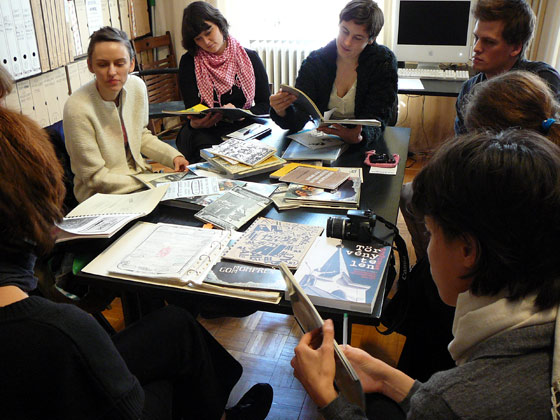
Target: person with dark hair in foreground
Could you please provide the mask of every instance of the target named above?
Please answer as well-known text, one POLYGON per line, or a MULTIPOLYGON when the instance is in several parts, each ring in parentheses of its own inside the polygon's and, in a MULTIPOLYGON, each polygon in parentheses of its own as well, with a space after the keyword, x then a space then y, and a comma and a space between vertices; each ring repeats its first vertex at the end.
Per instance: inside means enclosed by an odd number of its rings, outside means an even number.
MULTIPOLYGON (((375 42, 384 24, 383 12, 373 0, 351 0, 339 14, 339 33, 337 38, 321 49, 311 52, 300 67, 295 86, 313 100, 321 113, 336 108, 332 118, 378 119, 381 123, 381 127, 358 126, 348 127, 338 124, 320 126, 318 130, 328 134, 340 136, 347 144, 361 144, 368 149, 375 148, 382 136, 385 126, 396 123, 398 109, 397 86, 397 62, 392 50, 375 42)), ((270 97, 271 117, 281 128, 300 131, 309 120, 309 115, 297 109, 292 105, 297 98, 292 94, 280 91, 270 97)))
MULTIPOLYGON (((54 223, 62 217, 62 202, 64 198, 63 170, 46 133, 31 119, 0 107, 0 179, 0 319, 0 359, 2 363, 0 402, 2 419, 163 419, 264 420, 272 402, 272 388, 267 384, 256 384, 233 408, 225 409, 231 390, 242 375, 242 367, 186 310, 170 305, 151 313, 112 337, 105 332, 93 317, 72 305, 55 303, 40 297, 29 295, 37 288, 37 279, 34 275, 35 258, 52 250, 54 223)), ((10 87, 5 72, 0 71, 0 95, 8 94, 10 87)))
MULTIPOLYGON (((198 104, 202 104, 210 108, 217 107, 229 107, 246 109, 257 115, 268 114, 269 109, 268 100, 270 94, 267 74, 263 64, 256 52, 242 47, 238 41, 229 34, 229 24, 220 11, 207 2, 197 1, 191 3, 184 9, 182 25, 182 43, 187 52, 181 57, 179 69, 179 84, 185 107, 190 108, 198 104)), ((252 123, 246 120, 226 122, 220 113, 211 113, 202 118, 198 116, 186 116, 190 120, 182 128, 176 140, 178 149, 192 162, 200 161, 200 150, 220 143, 224 135, 235 131, 252 123)))
MULTIPOLYGON (((456 307, 452 340, 448 348, 458 367, 436 373, 425 383, 419 382, 359 349, 348 346, 343 350, 359 374, 364 391, 378 393, 390 400, 384 403, 394 409, 397 402, 402 410, 401 418, 411 419, 508 419, 512 418, 535 419, 550 418, 552 398, 560 388, 558 362, 560 347, 555 346, 555 336, 560 330, 557 314, 560 301, 560 267, 557 262, 560 246, 560 148, 537 133, 527 130, 507 130, 499 133, 483 132, 458 137, 443 145, 413 181, 415 211, 424 216, 430 235, 428 252, 433 278, 444 303, 456 307)), ((333 330, 332 321, 324 324, 322 344, 318 348, 311 343, 320 330, 304 335, 296 349, 292 363, 294 373, 320 408, 325 419, 364 419, 367 415, 337 394, 333 385, 335 367, 332 348, 333 330)), ((398 418, 384 417, 378 406, 375 411, 368 410, 367 419, 398 418)))

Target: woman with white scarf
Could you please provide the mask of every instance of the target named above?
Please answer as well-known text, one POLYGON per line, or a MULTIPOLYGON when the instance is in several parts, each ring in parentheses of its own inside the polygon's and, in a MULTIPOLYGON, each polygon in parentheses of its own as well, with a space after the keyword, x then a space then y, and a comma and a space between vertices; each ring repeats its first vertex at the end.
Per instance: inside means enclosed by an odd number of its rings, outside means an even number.
MULTIPOLYGON (((183 100, 187 109, 201 103, 208 107, 227 107, 247 109, 255 114, 268 114, 269 110, 268 100, 270 94, 267 75, 262 62, 256 52, 242 47, 239 42, 228 33, 228 23, 220 11, 208 3, 197 0, 186 7, 183 14, 182 31, 182 43, 187 52, 181 58, 179 70, 179 83, 183 100)), ((220 143, 223 135, 237 130, 252 123, 246 120, 227 123, 222 120, 222 114, 212 113, 202 118, 188 115, 189 121, 182 129, 177 138, 177 147, 192 163, 200 160, 200 150, 220 143)))
MULTIPOLYGON (((456 138, 445 144, 415 178, 413 184, 413 207, 424 216, 430 236, 428 252, 433 277, 443 302, 456 308, 450 352, 458 367, 437 373, 424 383, 419 382, 359 349, 346 346, 345 353, 358 373, 369 403, 366 414, 340 397, 332 385, 335 371, 332 350, 333 329, 331 320, 324 323, 321 347, 312 346, 313 338, 319 331, 305 335, 296 348, 292 363, 294 373, 320 408, 325 419, 347 419, 384 418, 379 407, 379 398, 385 398, 385 405, 397 402, 401 419, 509 419, 513 418, 534 419, 551 418, 551 409, 556 410, 551 403, 551 389, 558 390, 558 352, 556 328, 557 308, 560 301, 560 267, 558 263, 560 227, 560 148, 533 131, 508 130, 500 133, 485 132, 456 138)), ((389 418, 400 418, 393 412, 389 418)))

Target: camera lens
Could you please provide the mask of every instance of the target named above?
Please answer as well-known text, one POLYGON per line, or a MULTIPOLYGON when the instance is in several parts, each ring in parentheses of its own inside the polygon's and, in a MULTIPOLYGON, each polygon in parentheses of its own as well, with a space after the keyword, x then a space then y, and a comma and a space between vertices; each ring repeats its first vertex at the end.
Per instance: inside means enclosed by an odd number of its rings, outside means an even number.
POLYGON ((327 221, 326 233, 327 237, 330 237, 342 239, 346 239, 345 236, 346 233, 350 227, 350 226, 346 224, 351 222, 348 218, 338 217, 330 217, 327 221))

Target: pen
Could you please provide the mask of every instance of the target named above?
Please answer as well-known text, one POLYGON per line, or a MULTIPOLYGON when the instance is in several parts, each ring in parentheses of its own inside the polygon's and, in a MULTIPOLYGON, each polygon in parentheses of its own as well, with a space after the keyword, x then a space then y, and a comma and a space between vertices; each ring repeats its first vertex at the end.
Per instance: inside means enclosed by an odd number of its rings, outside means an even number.
POLYGON ((251 127, 250 129, 246 130, 243 134, 243 135, 247 135, 251 133, 253 130, 251 127))
POLYGON ((344 313, 343 318, 343 343, 342 341, 343 346, 346 346, 348 343, 348 314, 346 313, 344 313))

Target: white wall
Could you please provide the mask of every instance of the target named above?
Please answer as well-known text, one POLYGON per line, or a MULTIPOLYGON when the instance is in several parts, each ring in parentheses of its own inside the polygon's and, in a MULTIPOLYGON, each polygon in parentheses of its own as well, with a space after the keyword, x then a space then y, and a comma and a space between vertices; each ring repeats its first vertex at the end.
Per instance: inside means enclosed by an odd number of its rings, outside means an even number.
POLYGON ((555 68, 560 70, 560 1, 556 0, 548 1, 543 26, 543 30, 537 54, 537 60, 546 62, 554 66, 555 68))

